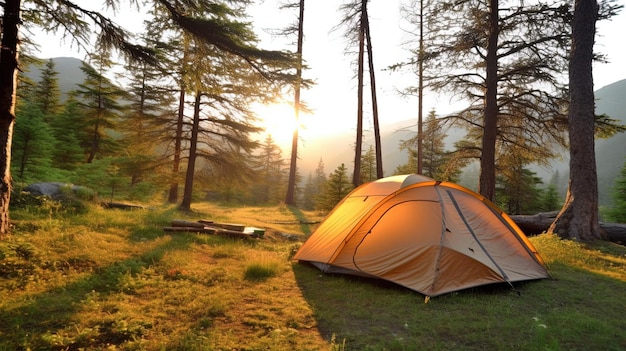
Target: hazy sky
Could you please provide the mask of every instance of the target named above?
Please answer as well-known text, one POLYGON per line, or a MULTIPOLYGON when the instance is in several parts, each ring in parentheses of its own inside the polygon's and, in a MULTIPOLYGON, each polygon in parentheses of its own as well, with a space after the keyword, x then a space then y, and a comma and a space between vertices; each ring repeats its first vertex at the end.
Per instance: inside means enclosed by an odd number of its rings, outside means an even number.
MULTIPOLYGON (((351 64, 355 59, 355 55, 347 57, 344 53, 346 45, 342 30, 331 31, 339 22, 340 16, 337 1, 331 5, 326 1, 307 1, 305 7, 305 37, 304 56, 310 68, 305 74, 307 78, 313 78, 318 84, 310 90, 303 93, 303 99, 316 109, 314 119, 326 121, 322 123, 312 122, 307 124, 312 128, 320 128, 328 130, 332 127, 339 129, 353 128, 356 123, 356 81, 353 77, 355 71, 351 64)), ((417 118, 417 98, 403 98, 396 92, 408 84, 416 86, 416 77, 409 73, 393 73, 385 70, 388 66, 407 59, 408 53, 401 45, 411 37, 406 33, 407 25, 401 23, 399 8, 402 0, 372 0, 368 6, 372 37, 381 123, 417 118)), ((608 55, 610 64, 594 64, 594 80, 596 89, 617 81, 626 78, 626 43, 624 37, 626 33, 626 16, 623 12, 612 20, 599 23, 596 50, 608 55)), ((450 101, 448 97, 426 92, 424 106, 426 112, 434 108, 438 114, 444 114, 456 110, 460 105, 450 101)), ((256 16, 258 28, 277 26, 277 15, 256 16)), ((270 45, 279 41, 267 39, 270 45)), ((262 8, 269 8, 266 3, 262 8)))

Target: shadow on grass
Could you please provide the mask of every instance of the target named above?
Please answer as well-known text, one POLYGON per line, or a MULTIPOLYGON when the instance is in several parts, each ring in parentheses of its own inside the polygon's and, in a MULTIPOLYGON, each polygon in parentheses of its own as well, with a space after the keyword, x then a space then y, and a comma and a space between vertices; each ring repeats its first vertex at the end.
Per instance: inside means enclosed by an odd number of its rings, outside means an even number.
POLYGON ((625 348, 626 342, 623 332, 625 326, 622 314, 626 307, 626 301, 623 297, 626 282, 581 269, 558 265, 554 267, 557 279, 546 279, 515 284, 517 291, 513 290, 506 284, 492 284, 434 297, 426 305, 422 295, 405 288, 379 280, 339 275, 324 274, 311 265, 300 263, 292 265, 296 281, 305 299, 312 308, 320 332, 327 341, 333 338, 339 343, 344 342, 348 350, 366 349, 371 350, 445 350, 452 349, 475 350, 536 350, 597 349, 600 344, 604 350, 625 348))
MULTIPOLYGON (((169 241, 139 256, 135 257, 103 267, 95 268, 93 274, 69 284, 25 298, 24 302, 15 307, 7 307, 0 311, 0 350, 50 350, 59 349, 59 346, 43 337, 46 333, 64 328, 73 323, 73 318, 80 308, 82 303, 89 300, 94 294, 105 295, 113 295, 124 291, 124 277, 137 274, 161 260, 167 252, 186 249, 194 240, 188 236, 176 236, 169 241)), ((77 338, 68 348, 75 349, 96 345, 119 344, 131 339, 136 336, 127 331, 122 333, 105 333, 100 335, 107 340, 81 340, 77 338)))
POLYGON ((287 206, 289 210, 294 216, 299 221, 301 230, 305 235, 305 237, 307 237, 311 235, 311 224, 316 224, 309 221, 301 210, 295 206, 287 205, 289 206, 287 206))

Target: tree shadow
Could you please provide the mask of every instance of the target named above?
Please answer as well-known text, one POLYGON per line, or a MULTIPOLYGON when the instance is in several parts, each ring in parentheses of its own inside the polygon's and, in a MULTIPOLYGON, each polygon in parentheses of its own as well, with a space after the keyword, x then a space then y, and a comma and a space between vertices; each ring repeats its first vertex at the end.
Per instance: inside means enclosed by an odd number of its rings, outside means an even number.
POLYGON ((299 222, 301 231, 305 234, 305 238, 311 235, 313 226, 318 224, 318 222, 313 222, 307 219, 306 215, 298 208, 294 206, 289 205, 287 206, 289 210, 299 222))
MULTIPOLYGON (((39 350, 60 349, 51 341, 43 338, 44 334, 54 330, 62 329, 73 323, 76 314, 84 302, 93 299, 94 295, 103 296, 117 294, 124 291, 124 278, 129 275, 133 276, 139 274, 143 270, 162 260, 166 253, 186 249, 193 242, 191 238, 186 236, 175 236, 170 240, 138 256, 103 267, 96 267, 90 275, 66 285, 51 289, 26 298, 24 303, 14 307, 6 307, 0 310, 0 339, 5 339, 0 344, 0 349, 22 350, 31 349, 39 350), (2 338, 3 335, 11 337, 2 338)), ((96 344, 120 344, 137 336, 127 331, 120 333, 113 333, 109 327, 109 333, 101 333, 101 340, 82 340, 78 338, 70 345, 68 349, 78 349, 96 344)))

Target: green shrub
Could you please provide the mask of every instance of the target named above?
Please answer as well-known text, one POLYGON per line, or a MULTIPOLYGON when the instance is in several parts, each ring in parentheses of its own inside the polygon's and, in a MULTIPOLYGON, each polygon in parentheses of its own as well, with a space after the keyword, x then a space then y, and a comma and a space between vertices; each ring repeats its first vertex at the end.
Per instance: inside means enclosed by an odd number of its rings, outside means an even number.
POLYGON ((47 214, 51 215, 60 213, 67 214, 84 214, 88 211, 88 207, 82 199, 90 200, 94 198, 94 193, 89 190, 80 190, 85 188, 79 188, 75 193, 69 190, 57 199, 53 199, 44 195, 34 195, 28 192, 20 191, 14 191, 10 202, 11 210, 23 210, 35 214, 47 214))
POLYGON ((276 262, 268 262, 258 263, 250 263, 246 268, 244 276, 246 280, 253 281, 262 281, 267 279, 278 275, 279 271, 279 264, 276 262))

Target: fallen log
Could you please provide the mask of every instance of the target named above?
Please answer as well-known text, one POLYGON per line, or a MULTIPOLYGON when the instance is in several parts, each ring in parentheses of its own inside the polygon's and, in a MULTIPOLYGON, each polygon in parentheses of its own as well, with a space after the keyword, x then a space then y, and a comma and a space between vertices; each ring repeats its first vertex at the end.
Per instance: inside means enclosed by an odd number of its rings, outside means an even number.
POLYGON ((118 202, 105 202, 101 204, 104 208, 113 209, 145 209, 145 207, 140 205, 118 202))
POLYGON ((174 227, 190 227, 199 228, 203 228, 206 226, 203 224, 198 222, 194 222, 183 220, 172 220, 171 222, 171 226, 174 227))
POLYGON ((200 223, 205 226, 209 226, 213 227, 222 228, 227 230, 243 232, 246 227, 242 224, 218 223, 211 221, 203 220, 199 220, 198 223, 200 223))
MULTIPOLYGON (((533 215, 511 215, 509 216, 527 236, 540 234, 547 231, 552 223, 555 219, 558 213, 559 212, 546 212, 533 215)), ((626 224, 616 223, 609 223, 599 222, 601 229, 605 232, 606 236, 609 241, 621 244, 626 244, 626 224)))
POLYGON ((216 233, 216 229, 212 228, 200 227, 194 227, 176 226, 172 226, 170 227, 165 227, 162 229, 166 232, 182 232, 199 233, 214 234, 216 233))

